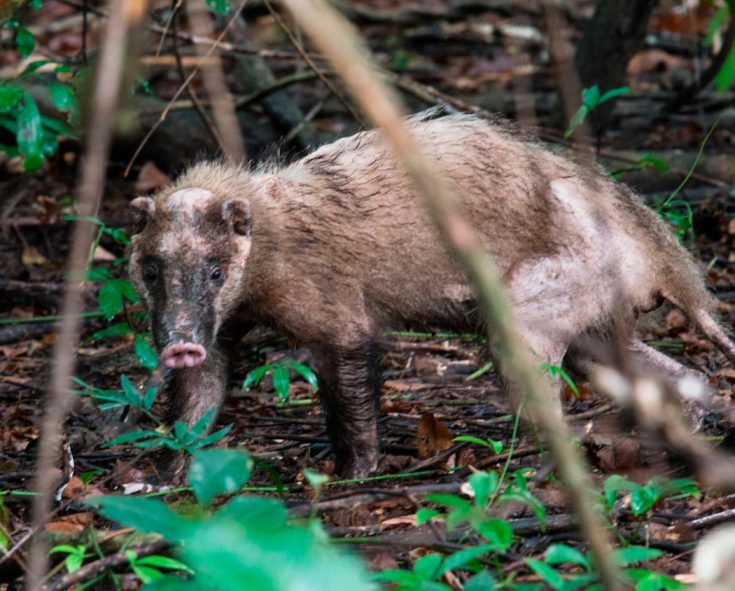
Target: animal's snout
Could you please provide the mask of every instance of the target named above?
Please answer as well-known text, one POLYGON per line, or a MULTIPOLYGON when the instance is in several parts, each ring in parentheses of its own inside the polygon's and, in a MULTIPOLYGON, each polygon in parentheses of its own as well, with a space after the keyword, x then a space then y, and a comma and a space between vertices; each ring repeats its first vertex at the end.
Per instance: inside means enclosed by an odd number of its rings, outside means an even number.
POLYGON ((206 351, 202 345, 189 342, 184 342, 167 346, 161 354, 161 359, 165 366, 172 369, 179 368, 189 368, 196 367, 202 364, 206 357, 206 351))

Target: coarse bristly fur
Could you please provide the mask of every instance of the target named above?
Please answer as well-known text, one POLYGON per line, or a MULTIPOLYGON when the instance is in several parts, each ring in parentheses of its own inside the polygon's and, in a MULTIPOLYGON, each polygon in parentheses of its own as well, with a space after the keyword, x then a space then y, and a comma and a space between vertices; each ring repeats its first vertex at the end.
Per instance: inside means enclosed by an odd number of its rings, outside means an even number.
MULTIPOLYGON (((315 356, 329 432, 339 466, 344 473, 363 474, 377 469, 376 404, 380 381, 379 335, 386 329, 403 326, 480 330, 482 326, 471 287, 426 214, 421 202, 378 131, 366 131, 325 146, 291 165, 250 171, 220 163, 199 163, 152 198, 138 198, 133 202, 138 224, 130 249, 130 276, 151 313, 156 344, 171 359, 180 351, 171 345, 184 343, 193 356, 179 361, 199 365, 173 370, 171 416, 193 423, 212 405, 222 404, 231 346, 254 323, 280 328, 308 346, 315 356)), ((622 340, 637 360, 681 376, 689 370, 637 340, 633 330, 637 312, 654 309, 664 298, 681 307, 734 363, 735 346, 712 316, 714 305, 695 263, 663 223, 631 190, 608 179, 596 166, 578 164, 539 145, 519 138, 507 127, 467 115, 452 115, 433 119, 421 116, 406 120, 409 129, 458 195, 464 214, 474 225, 503 272, 521 335, 540 362, 560 365, 569 347, 580 349, 581 339, 622 340)))

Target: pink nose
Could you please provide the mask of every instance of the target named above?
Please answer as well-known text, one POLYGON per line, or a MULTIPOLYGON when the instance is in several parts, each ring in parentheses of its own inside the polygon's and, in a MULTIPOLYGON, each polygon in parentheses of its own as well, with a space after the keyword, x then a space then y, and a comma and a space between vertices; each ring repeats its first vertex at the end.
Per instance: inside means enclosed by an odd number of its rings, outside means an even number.
POLYGON ((191 343, 179 343, 167 346, 161 354, 161 359, 165 366, 169 368, 189 368, 198 366, 202 364, 206 357, 206 351, 202 345, 191 343))

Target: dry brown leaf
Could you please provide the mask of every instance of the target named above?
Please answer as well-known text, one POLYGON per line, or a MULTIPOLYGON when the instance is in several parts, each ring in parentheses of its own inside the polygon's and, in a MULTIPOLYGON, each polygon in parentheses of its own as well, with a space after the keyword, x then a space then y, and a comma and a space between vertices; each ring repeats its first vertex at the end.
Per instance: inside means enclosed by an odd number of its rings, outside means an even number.
POLYGON ((453 445, 453 434, 437 419, 433 413, 425 413, 421 415, 417 430, 417 435, 416 439, 419 456, 422 459, 430 458, 438 453, 447 449, 453 445))
POLYGON ((148 161, 142 166, 134 186, 136 192, 141 193, 146 193, 152 191, 170 183, 172 179, 156 167, 153 162, 148 161))

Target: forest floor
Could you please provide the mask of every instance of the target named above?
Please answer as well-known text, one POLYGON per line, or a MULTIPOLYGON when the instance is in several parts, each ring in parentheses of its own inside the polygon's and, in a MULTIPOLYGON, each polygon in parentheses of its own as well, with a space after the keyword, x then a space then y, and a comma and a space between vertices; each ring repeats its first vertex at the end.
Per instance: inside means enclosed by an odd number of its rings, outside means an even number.
MULTIPOLYGON (((271 333, 248 339, 236 364, 231 391, 217 425, 233 424, 223 443, 247 449, 258 462, 247 490, 282 496, 294 515, 308 515, 315 507, 332 536, 352 540, 376 571, 407 566, 430 548, 447 548, 457 543, 429 525, 416 526, 416 510, 431 506, 422 499, 426 493, 459 493, 472 469, 495 470, 523 482, 544 508, 540 520, 530 506, 510 502, 499 510, 521 540, 506 554, 506 572, 521 568, 517 580, 538 581, 538 576, 522 568, 522 557, 539 557, 552 542, 579 540, 573 516, 542 445, 532 430, 517 428, 513 406, 503 393, 495 371, 479 372, 489 362, 481 336, 407 333, 386 334, 380 428, 383 453, 381 475, 360 482, 331 480, 316 502, 303 477, 306 467, 332 476, 334 471, 319 403, 306 381, 293 377, 285 403, 276 395, 270 375, 248 390, 240 387, 248 373, 260 365, 289 358, 308 362, 308 353, 290 348, 286 339, 271 333), (452 439, 463 434, 502 443, 494 448, 452 439)), ((677 23, 664 2, 650 30, 661 46, 644 48, 629 65, 632 93, 618 100, 614 119, 599 143, 600 160, 638 190, 653 206, 672 194, 691 171, 667 216, 701 264, 727 327, 735 324, 735 207, 731 191, 735 178, 735 130, 735 112, 723 97, 705 91, 696 101, 669 115, 659 107, 691 78, 696 65, 690 50, 701 31, 677 23), (669 166, 666 170, 640 164, 648 152, 669 166)), ((0 302, 0 525, 11 547, 28 532, 30 486, 54 342, 54 321, 63 293, 64 266, 71 226, 63 217, 72 213, 78 145, 68 140, 40 173, 20 173, 8 161, 1 183, 0 302)), ((376 51, 387 38, 392 49, 378 52, 384 65, 462 101, 509 113, 522 79, 539 116, 535 126, 542 138, 559 137, 559 120, 553 115, 557 82, 543 50, 544 24, 538 15, 512 11, 488 12, 463 21, 420 23, 405 26, 388 22, 363 26, 362 31, 376 51)), ((66 439, 75 463, 70 481, 59 466, 59 481, 68 482, 49 528, 58 543, 73 541, 90 525, 110 534, 111 526, 79 502, 91 494, 129 492, 156 473, 149 454, 129 445, 102 446, 130 425, 125 409, 101 410, 89 397, 78 396, 65 429, 66 439)), ((621 493, 609 512, 619 537, 664 550, 651 567, 687 582, 694 543, 714 526, 732 518, 735 496, 684 489, 669 497, 662 494, 640 514, 632 491, 621 493)), ((620 474, 643 486, 661 475, 673 480, 692 476, 658 447, 627 428, 610 401, 573 374, 578 392, 566 391, 565 412, 584 449, 600 491, 611 475, 620 474)), ((127 304, 112 322, 99 315, 99 291, 104 281, 86 283, 87 312, 75 376, 98 389, 120 390, 122 374, 139 386, 153 379, 136 354, 133 333, 114 338, 92 338, 98 332, 120 322, 135 324, 136 305, 127 304)), ((645 340, 679 361, 706 374, 716 396, 729 403, 735 384, 735 369, 675 308, 657 311, 641 327, 645 340)), ((192 155, 182 153, 177 163, 144 155, 127 178, 122 173, 132 152, 124 143, 116 147, 100 218, 108 228, 128 227, 127 204, 132 196, 158 187, 192 155)), ((291 87, 289 95, 308 111, 310 101, 322 101, 322 109, 313 120, 320 137, 330 138, 358 127, 316 81, 291 87)), ((104 234, 93 265, 108 268, 116 278, 120 269, 111 262, 124 254, 114 236, 104 234)), ((151 66, 146 72, 155 97, 167 101, 179 79, 151 66)), ((275 35, 268 16, 259 16, 261 43, 288 50, 288 43, 275 35)), ((75 13, 51 2, 37 18, 41 30, 57 17, 75 13)), ((709 417, 704 428, 713 444, 721 444, 728 429, 714 417, 709 417)), ((257 107, 252 114, 264 143, 277 134, 257 107)), ((62 54, 75 49, 71 33, 61 40, 57 31, 46 38, 62 54)), ((13 561, 0 566, 0 583, 12 581, 24 566, 13 561)), ((293 72, 293 60, 271 61, 276 78, 293 72)), ((186 488, 166 492, 168 500, 187 499, 186 488)), ((422 108, 411 96, 411 107, 422 108)))

